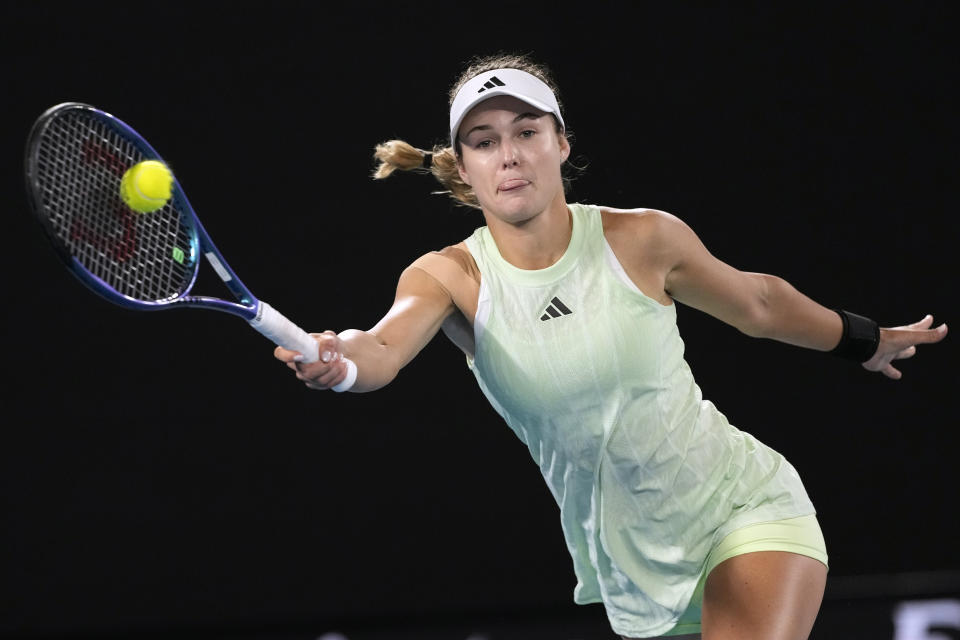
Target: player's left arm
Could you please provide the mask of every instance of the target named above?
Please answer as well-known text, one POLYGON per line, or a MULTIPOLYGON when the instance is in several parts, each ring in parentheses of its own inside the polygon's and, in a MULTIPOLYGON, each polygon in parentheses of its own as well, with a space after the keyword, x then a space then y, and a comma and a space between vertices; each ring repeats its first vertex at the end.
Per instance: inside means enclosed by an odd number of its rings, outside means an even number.
MULTIPOLYGON (((713 256, 690 227, 677 217, 657 211, 652 230, 664 261, 664 289, 673 299, 709 314, 750 336, 767 338, 810 349, 829 351, 838 345, 844 328, 839 313, 821 305, 799 291, 783 278, 767 274, 740 271, 713 256)), ((938 342, 947 334, 946 324, 930 330, 934 318, 929 315, 916 323, 900 327, 881 328, 879 346, 874 356, 863 365, 869 370, 882 372, 889 377, 897 379, 902 374, 890 364, 892 360, 910 357, 915 353, 917 344, 938 342)))

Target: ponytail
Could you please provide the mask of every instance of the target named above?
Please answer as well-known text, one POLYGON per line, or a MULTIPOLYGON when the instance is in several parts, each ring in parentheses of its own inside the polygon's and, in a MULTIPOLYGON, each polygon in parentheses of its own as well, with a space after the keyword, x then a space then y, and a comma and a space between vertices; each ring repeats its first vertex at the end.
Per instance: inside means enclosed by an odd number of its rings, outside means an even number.
POLYGON ((390 140, 376 146, 374 156, 380 163, 371 176, 375 179, 383 179, 389 177, 395 170, 429 172, 440 182, 444 189, 433 193, 449 195, 459 203, 479 210, 479 204, 471 186, 466 184, 460 177, 455 152, 451 147, 435 146, 431 152, 417 148, 402 140, 390 140))

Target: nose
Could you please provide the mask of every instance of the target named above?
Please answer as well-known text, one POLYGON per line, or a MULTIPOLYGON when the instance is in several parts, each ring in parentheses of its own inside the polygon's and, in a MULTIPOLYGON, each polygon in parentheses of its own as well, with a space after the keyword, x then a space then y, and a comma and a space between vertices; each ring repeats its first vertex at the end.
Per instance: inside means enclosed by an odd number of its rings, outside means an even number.
POLYGON ((519 151, 513 143, 509 141, 505 141, 501 144, 502 162, 504 167, 514 166, 519 163, 519 151))

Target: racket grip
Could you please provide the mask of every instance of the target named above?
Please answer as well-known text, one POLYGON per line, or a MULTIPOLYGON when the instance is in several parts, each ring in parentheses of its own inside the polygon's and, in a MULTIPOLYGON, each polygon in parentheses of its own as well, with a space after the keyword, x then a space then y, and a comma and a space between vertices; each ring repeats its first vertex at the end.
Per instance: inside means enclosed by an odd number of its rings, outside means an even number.
MULTIPOLYGON (((290 350, 296 351, 303 355, 303 362, 316 362, 319 358, 319 346, 315 339, 272 307, 267 302, 259 301, 257 315, 248 323, 255 329, 278 345, 290 350)), ((337 392, 346 391, 353 386, 357 377, 357 368, 355 363, 349 359, 343 358, 347 368, 347 376, 338 384, 331 388, 337 392)))

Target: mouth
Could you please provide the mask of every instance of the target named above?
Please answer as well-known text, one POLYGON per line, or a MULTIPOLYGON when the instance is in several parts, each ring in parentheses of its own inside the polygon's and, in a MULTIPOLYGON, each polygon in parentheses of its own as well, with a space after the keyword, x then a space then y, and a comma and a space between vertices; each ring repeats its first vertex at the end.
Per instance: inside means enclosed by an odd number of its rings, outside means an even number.
POLYGON ((508 179, 498 185, 498 192, 508 192, 520 189, 529 185, 530 181, 522 179, 508 179))

